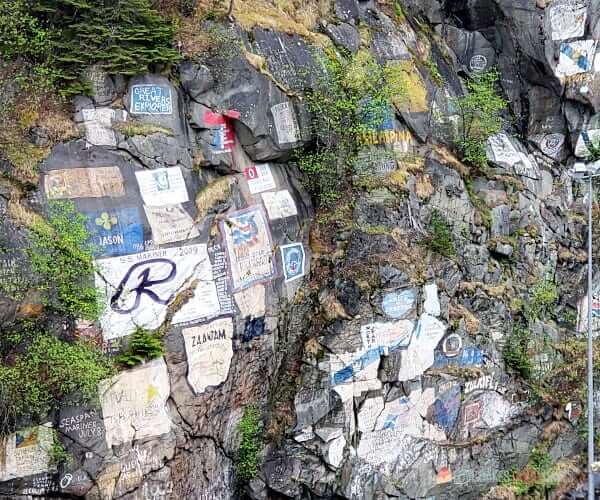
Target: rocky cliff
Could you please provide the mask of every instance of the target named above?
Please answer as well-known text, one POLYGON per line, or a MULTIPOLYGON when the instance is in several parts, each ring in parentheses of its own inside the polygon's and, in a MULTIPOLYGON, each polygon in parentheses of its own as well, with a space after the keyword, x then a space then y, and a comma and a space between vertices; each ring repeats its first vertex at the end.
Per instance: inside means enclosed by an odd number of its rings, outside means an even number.
MULTIPOLYGON (((5 410, 0 465, 0 498, 177 499, 451 499, 574 498, 582 491, 585 466, 585 321, 585 223, 583 201, 586 192, 567 173, 577 157, 594 157, 599 136, 600 75, 596 58, 600 5, 594 0, 530 0, 270 2, 236 0, 229 11, 199 19, 190 1, 179 12, 178 63, 133 76, 109 73, 101 64, 85 69, 88 92, 29 121, 27 144, 0 149, 0 310, 3 370, 0 385, 5 410), (25 336, 31 323, 67 345, 96 345, 107 371, 83 365, 81 377, 98 376, 97 393, 82 399, 80 386, 67 387, 66 376, 85 356, 67 358, 25 336), (79 232, 91 255, 90 270, 61 256, 79 232), (50 394, 38 412, 17 407, 33 405, 31 374, 48 382, 50 394), (102 305, 97 314, 81 314, 82 290, 95 292, 102 305), (32 358, 31 364, 13 381, 7 374, 32 358), (70 279, 87 283, 65 295, 70 279), (26 342, 38 347, 37 356, 23 354, 26 342), (52 250, 43 267, 35 252, 52 250), (371 114, 355 112, 376 101, 371 114), (57 233, 43 233, 45 219, 57 233)), ((8 100, 22 84, 4 80, 3 96, 8 100)))

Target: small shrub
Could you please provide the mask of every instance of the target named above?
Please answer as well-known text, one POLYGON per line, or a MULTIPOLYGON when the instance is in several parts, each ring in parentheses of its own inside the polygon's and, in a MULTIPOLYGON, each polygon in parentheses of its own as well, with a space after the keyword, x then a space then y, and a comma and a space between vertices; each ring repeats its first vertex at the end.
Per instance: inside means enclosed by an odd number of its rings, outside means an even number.
POLYGON ((57 432, 53 429, 53 440, 52 445, 49 451, 50 460, 50 464, 53 465, 67 464, 72 462, 72 456, 60 441, 57 432))
POLYGON ((435 84, 439 87, 443 86, 445 81, 440 72, 436 63, 431 59, 426 59, 422 62, 428 71, 431 78, 435 84))
POLYGON ((163 347, 160 338, 155 334, 138 326, 131 338, 127 351, 116 358, 118 363, 131 367, 158 357, 163 356, 163 347))
POLYGON ((525 305, 524 310, 525 317, 530 321, 541 320, 554 317, 556 304, 559 298, 559 293, 557 285, 553 281, 546 279, 536 284, 532 289, 529 299, 525 305))
POLYGON ((528 351, 530 336, 529 331, 525 329, 522 325, 514 325, 512 333, 505 345, 503 353, 504 360, 507 367, 513 370, 526 380, 531 378, 533 366, 528 351))
POLYGON ((237 474, 241 481, 248 481, 254 478, 258 471, 258 462, 260 450, 260 435, 261 429, 260 414, 256 405, 248 405, 244 408, 244 412, 238 428, 240 435, 240 443, 237 460, 237 474))
POLYGON ((390 103, 393 95, 399 92, 387 78, 385 68, 376 63, 368 51, 362 50, 352 56, 346 55, 341 57, 331 54, 327 57, 320 56, 324 72, 313 89, 307 89, 305 93, 307 103, 313 118, 313 130, 317 139, 311 149, 298 153, 296 159, 300 170, 305 173, 305 185, 321 206, 329 206, 339 199, 347 184, 347 169, 352 166, 362 143, 362 136, 367 132, 376 130, 387 120, 393 119, 390 103))
POLYGON ((92 320, 97 319, 101 312, 99 296, 93 282, 94 265, 92 255, 93 248, 87 243, 89 235, 85 225, 87 218, 75 210, 73 202, 53 201, 48 205, 49 214, 47 222, 36 221, 30 229, 30 247, 26 250, 33 270, 36 275, 38 289, 44 293, 45 302, 51 309, 71 317, 92 320))
POLYGON ((507 101, 498 95, 496 91, 496 86, 499 76, 497 69, 493 69, 484 73, 474 76, 467 82, 468 94, 453 100, 459 118, 458 123, 458 134, 456 138, 456 147, 463 160, 483 169, 487 164, 486 150, 486 141, 490 136, 500 132, 502 124, 502 114, 507 110, 507 101))
POLYGON ((438 211, 434 210, 432 214, 429 226, 429 235, 426 239, 425 242, 428 249, 443 256, 448 257, 454 256, 456 253, 451 229, 448 223, 438 211))
POLYGON ((25 347, 22 353, 13 356, 9 364, 0 365, 0 433, 12 432, 16 423, 24 419, 31 420, 39 420, 66 401, 74 405, 84 404, 94 400, 97 395, 97 385, 103 379, 108 377, 114 372, 112 363, 96 347, 81 342, 71 343, 63 341, 45 332, 38 332, 38 336, 25 347))

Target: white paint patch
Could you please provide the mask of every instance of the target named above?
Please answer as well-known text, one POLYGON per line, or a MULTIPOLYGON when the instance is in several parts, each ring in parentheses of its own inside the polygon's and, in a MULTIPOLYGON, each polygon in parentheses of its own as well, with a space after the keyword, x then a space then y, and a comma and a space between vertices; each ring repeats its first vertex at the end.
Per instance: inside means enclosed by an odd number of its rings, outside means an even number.
POLYGON ((426 442, 411 435, 407 434, 401 429, 390 429, 363 434, 359 443, 357 450, 357 454, 359 458, 372 465, 377 466, 384 464, 395 464, 398 469, 403 469, 408 467, 418 459, 420 453, 424 447, 426 442))
POLYGON ((273 116, 275 128, 277 132, 278 142, 280 144, 285 144, 297 142, 299 138, 299 131, 295 113, 289 102, 285 102, 274 105, 270 108, 273 116))
POLYGON ((249 317, 256 318, 261 317, 265 315, 266 308, 265 303, 265 285, 259 284, 235 293, 234 296, 235 301, 240 311, 240 317, 245 318, 249 317))
MULTIPOLYGON (((112 128, 112 124, 116 119, 116 110, 106 107, 105 108, 89 109, 83 109, 82 112, 86 134, 86 147, 97 146, 117 146, 116 136, 112 128)), ((126 112, 122 112, 124 113, 126 118, 126 112)))
POLYGON ((520 175, 534 179, 540 179, 539 169, 531 157, 517 147, 518 143, 516 140, 504 133, 500 133, 488 138, 486 150, 488 160, 493 162, 505 168, 514 170, 515 174, 520 175))
POLYGON ((398 377, 400 381, 412 380, 421 375, 434 364, 434 350, 444 335, 446 328, 443 323, 427 313, 423 313, 420 318, 410 344, 406 350, 402 351, 401 364, 398 377))
POLYGON ((262 164, 258 164, 244 169, 244 175, 246 179, 250 193, 255 194, 274 189, 276 188, 276 184, 270 168, 269 164, 266 163, 262 164))
POLYGON ((587 7, 585 2, 576 0, 554 0, 550 6, 546 10, 547 17, 549 15, 553 41, 570 39, 583 37, 584 33, 587 14, 587 7))
POLYGON ((492 392, 488 392, 479 397, 482 404, 480 422, 486 427, 490 429, 510 424, 512 420, 519 412, 519 408, 513 405, 499 394, 492 392))
POLYGON ((425 312, 433 316, 439 316, 441 312, 440 308, 440 304, 438 296, 438 291, 437 284, 433 283, 424 286, 425 295, 424 308, 425 312))
POLYGON ((20 430, 0 439, 0 482, 50 471, 52 467, 50 454, 53 444, 53 430, 49 424, 20 430))
POLYGON ((189 328, 182 330, 188 363, 188 381, 197 395, 201 393, 211 386, 216 386, 224 382, 227 378, 233 353, 232 343, 233 331, 233 323, 231 318, 221 318, 204 325, 189 328))
POLYGON ((168 433, 171 429, 171 421, 167 413, 166 404, 170 391, 169 377, 166 364, 163 358, 159 358, 134 369, 123 372, 110 379, 102 381, 99 385, 99 392, 106 432, 106 441, 109 448, 113 446, 152 436, 158 436, 168 433))
POLYGON ((189 201, 188 193, 183 175, 180 167, 170 167, 157 169, 137 171, 135 173, 143 201, 145 205, 153 207, 177 204, 189 201))
POLYGON ((107 305, 100 320, 105 341, 131 334, 137 325, 151 330, 159 327, 165 319, 167 308, 188 281, 198 278, 198 285, 195 290, 195 296, 175 314, 174 321, 178 322, 218 314, 220 310, 216 289, 212 276, 212 271, 205 243, 184 247, 170 248, 119 257, 96 260, 98 271, 96 278, 96 286, 107 305))
POLYGON ((272 220, 280 219, 297 215, 297 208, 293 198, 288 190, 281 190, 279 191, 262 193, 262 197, 269 219, 272 220))
POLYGON ((358 413, 358 430, 364 433, 373 431, 378 418, 384 408, 384 402, 382 397, 376 397, 374 398, 367 398, 362 405, 358 413))
POLYGON ((343 435, 336 438, 328 444, 326 453, 325 458, 328 464, 335 468, 339 468, 341 465, 343 460, 344 450, 346 445, 346 441, 343 435))
POLYGON ((171 243, 194 238, 199 237, 199 232, 190 214, 180 204, 157 207, 143 206, 149 223, 152 229, 153 240, 155 244, 162 244, 171 243))

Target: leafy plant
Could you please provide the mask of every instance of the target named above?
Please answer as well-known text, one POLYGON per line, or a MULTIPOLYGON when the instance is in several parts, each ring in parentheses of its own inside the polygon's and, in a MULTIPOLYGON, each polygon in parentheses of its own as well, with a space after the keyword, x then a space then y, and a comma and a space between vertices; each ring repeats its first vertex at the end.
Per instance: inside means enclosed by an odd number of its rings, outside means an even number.
POLYGON ((98 382, 114 373, 112 362, 107 358, 94 346, 81 342, 70 343, 59 339, 44 331, 39 331, 34 339, 18 354, 12 356, 9 363, 0 365, 0 433, 12 432, 16 423, 24 419, 36 421, 66 401, 72 405, 84 404, 96 398, 98 382))
POLYGON ((92 255, 92 247, 87 243, 89 235, 85 225, 87 218, 75 210, 73 202, 51 201, 48 206, 48 222, 41 220, 34 222, 30 229, 30 246, 27 251, 32 268, 38 279, 38 289, 44 293, 45 302, 51 309, 74 318, 93 320, 97 319, 101 312, 99 296, 93 282, 94 265, 92 255))
POLYGON ((53 429, 53 440, 52 445, 49 451, 50 463, 52 465, 57 465, 64 464, 72 462, 72 456, 64 446, 59 439, 57 432, 53 429))
POLYGON ((529 331, 525 329, 522 325, 515 324, 513 331, 506 343, 503 352, 503 356, 506 366, 510 368, 522 376, 526 380, 531 377, 533 368, 531 359, 528 352, 530 337, 529 331))
POLYGON ((240 435, 240 445, 238 450, 237 465, 237 473, 239 478, 243 481, 248 481, 255 477, 258 471, 258 462, 260 450, 260 437, 261 429, 260 414, 257 406, 252 404, 245 406, 243 415, 238 428, 240 435))
POLYGON ((499 95, 496 90, 499 74, 496 68, 474 76, 467 82, 468 94, 453 100, 459 118, 458 123, 458 134, 456 138, 456 147, 463 160, 483 169, 487 164, 487 160, 485 148, 487 139, 501 130, 502 122, 502 115, 507 107, 507 101, 499 95))
POLYGON ((432 213, 429 225, 429 236, 426 238, 425 243, 428 249, 445 257, 450 257, 456 254, 456 251, 451 229, 448 223, 438 211, 434 210, 432 213))
POLYGON ((130 367, 149 360, 159 357, 163 355, 163 347, 159 336, 140 327, 136 327, 129 344, 127 351, 116 358, 117 362, 130 367))
POLYGON ((338 57, 331 52, 328 57, 320 56, 324 71, 314 88, 305 90, 306 99, 313 118, 313 130, 316 136, 316 140, 311 149, 298 154, 296 159, 300 170, 304 172, 307 186, 321 205, 330 205, 341 196, 347 177, 347 168, 352 164, 361 145, 363 134, 379 128, 385 120, 391 119, 390 97, 396 91, 386 79, 385 69, 376 63, 368 51, 362 50, 355 55, 338 57))
POLYGON ((559 293, 557 285, 552 281, 547 279, 539 282, 533 287, 529 298, 524 308, 524 314, 528 321, 534 321, 542 319, 550 318, 555 316, 555 307, 559 297, 559 293))
POLYGON ((426 59, 422 62, 428 71, 431 78, 436 85, 440 87, 444 85, 444 79, 441 74, 437 65, 432 59, 426 59))

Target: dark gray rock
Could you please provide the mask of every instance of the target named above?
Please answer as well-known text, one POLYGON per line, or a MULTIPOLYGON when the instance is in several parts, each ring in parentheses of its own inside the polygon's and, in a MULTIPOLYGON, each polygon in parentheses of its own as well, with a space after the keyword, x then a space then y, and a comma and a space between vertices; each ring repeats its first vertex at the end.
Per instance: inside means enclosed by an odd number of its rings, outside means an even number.
POLYGON ((347 23, 342 23, 338 25, 329 23, 326 23, 323 28, 324 32, 329 36, 336 45, 345 49, 352 53, 356 53, 360 47, 360 35, 357 29, 353 26, 347 23))

